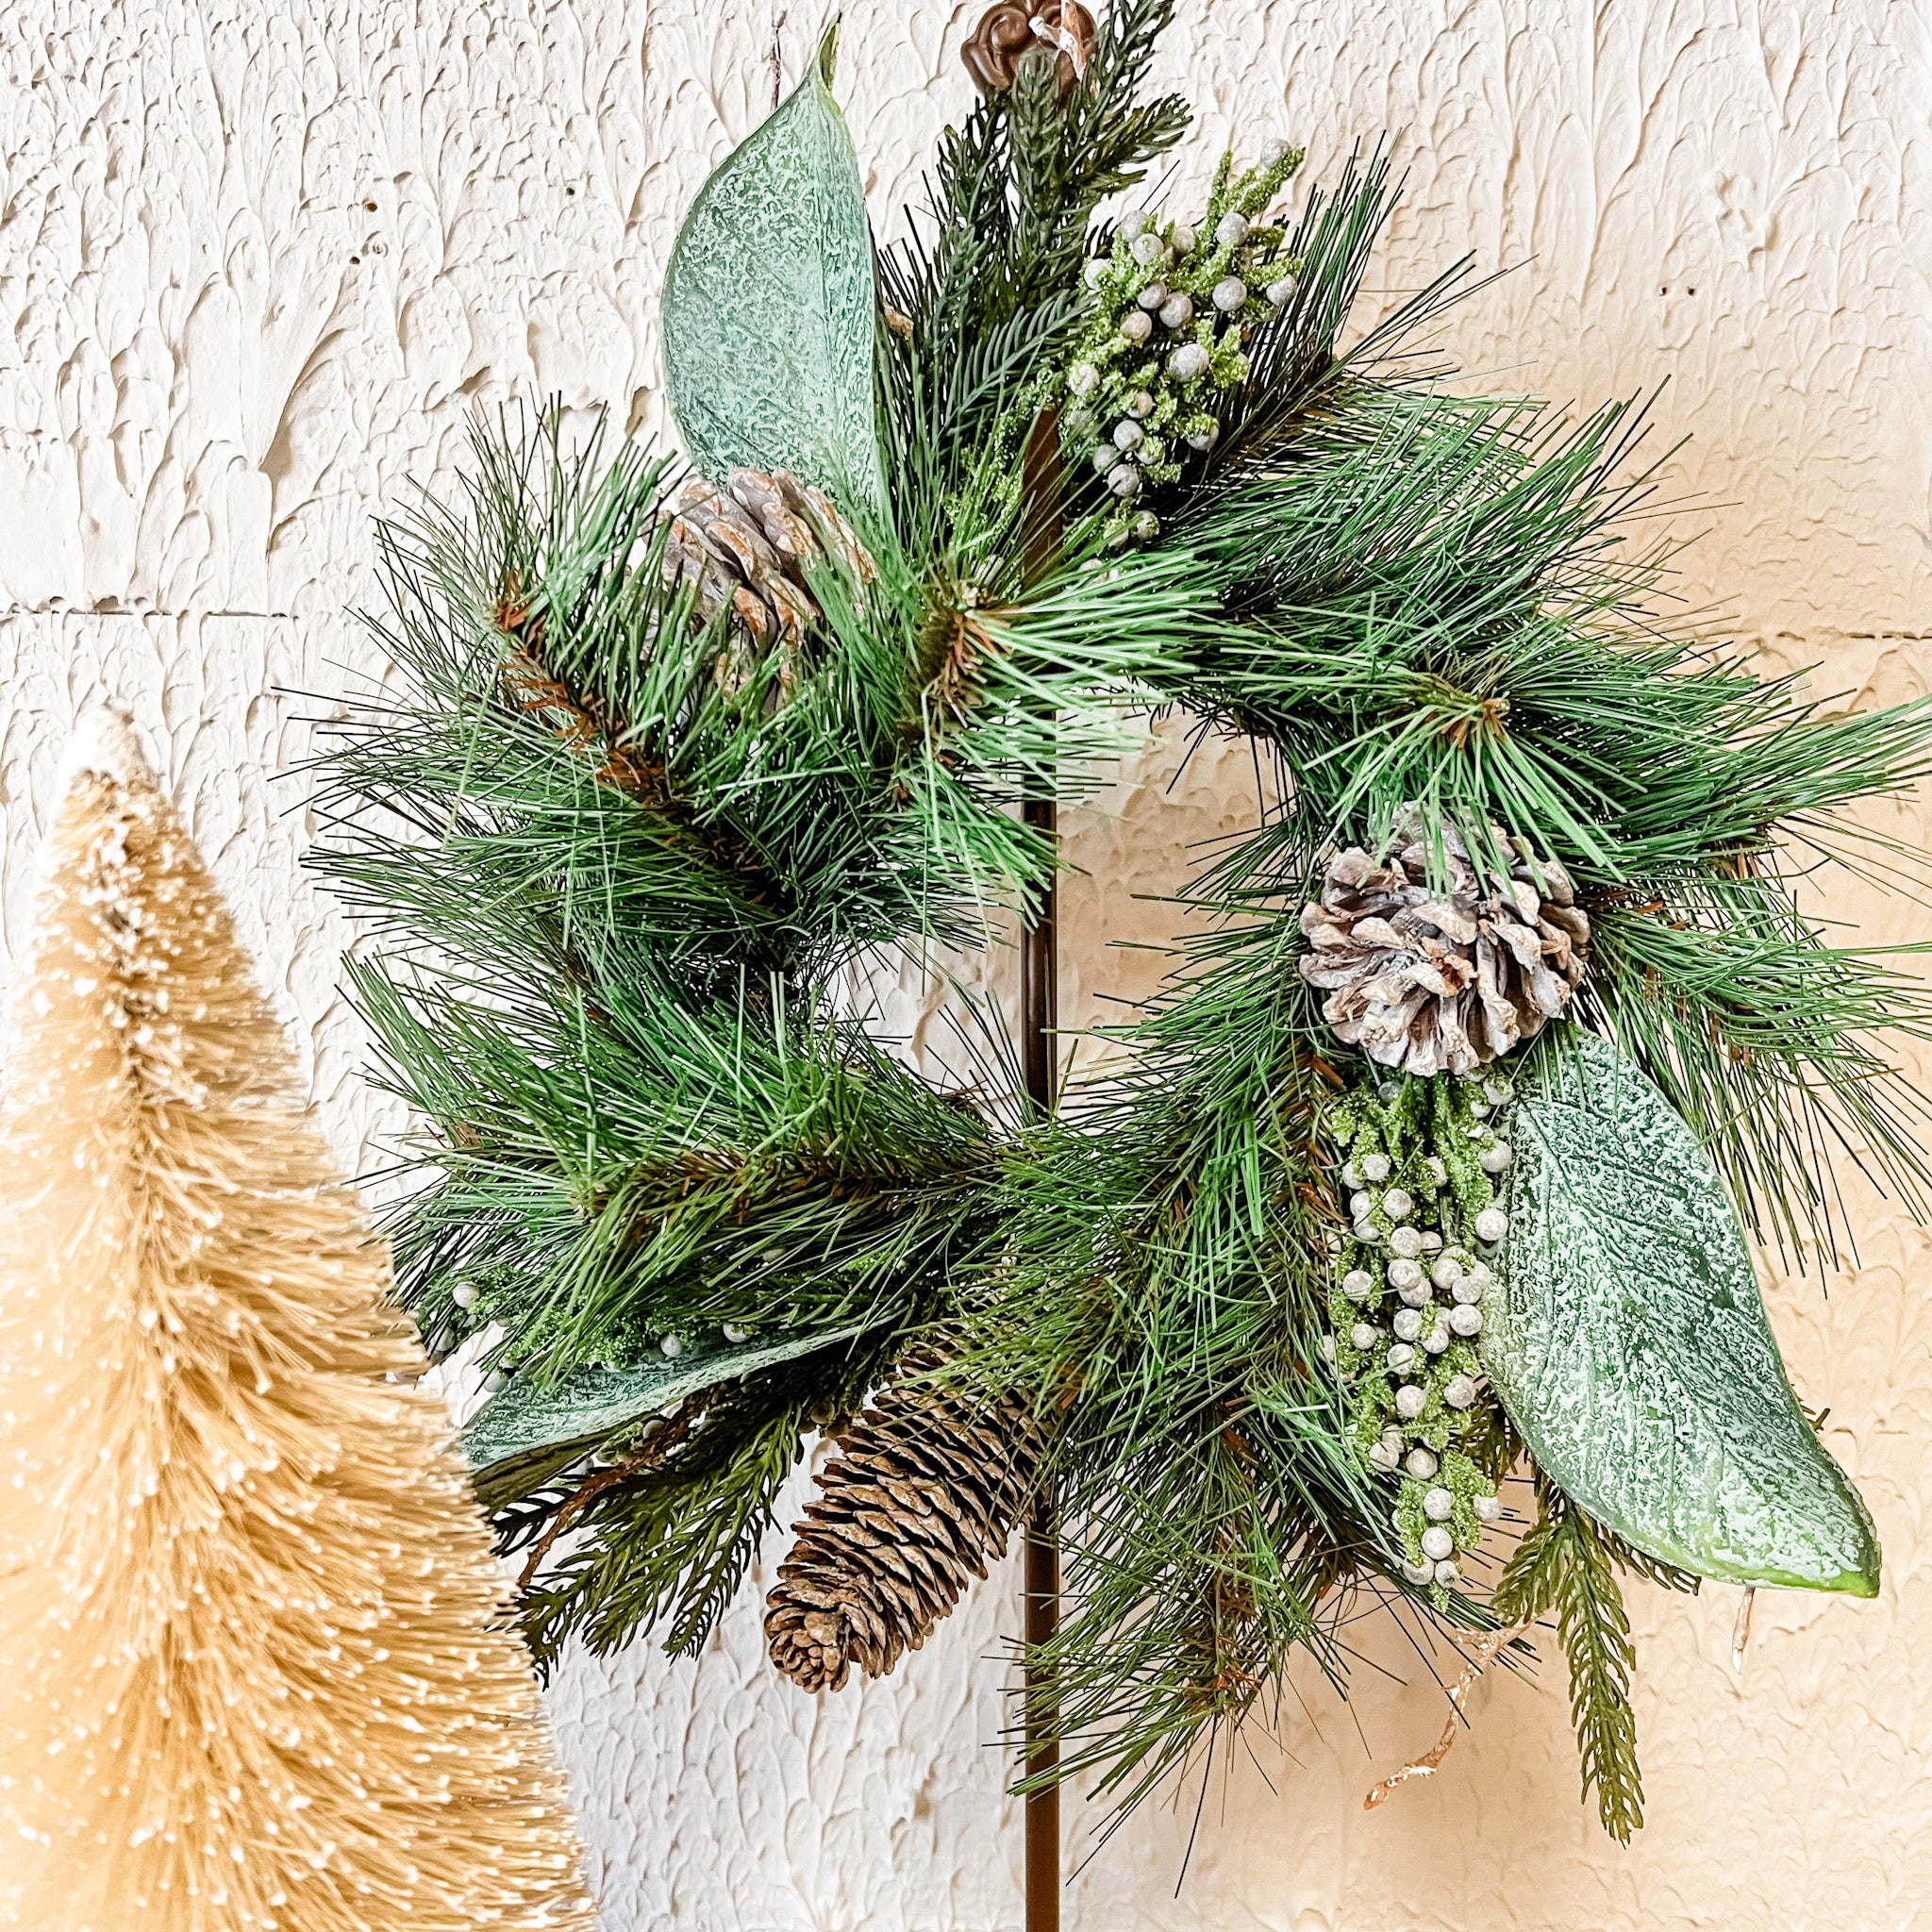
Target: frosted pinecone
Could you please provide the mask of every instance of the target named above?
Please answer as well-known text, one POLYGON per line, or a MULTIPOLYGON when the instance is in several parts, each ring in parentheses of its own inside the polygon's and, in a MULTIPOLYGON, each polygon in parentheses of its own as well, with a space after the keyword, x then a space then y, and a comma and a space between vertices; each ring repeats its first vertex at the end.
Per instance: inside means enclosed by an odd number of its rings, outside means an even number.
POLYGON ((796 642, 821 613, 806 584, 806 566, 820 556, 821 537, 835 549, 860 583, 875 575, 874 563, 828 497, 784 470, 770 474, 742 467, 730 471, 724 491, 695 475, 686 483, 675 507, 663 563, 667 586, 685 581, 696 589, 699 615, 708 622, 728 608, 755 644, 796 642))
POLYGON ((1490 835, 1509 861, 1508 874, 1484 874, 1452 825, 1441 825, 1441 839, 1447 870, 1446 891, 1430 889, 1428 840, 1422 822, 1412 813, 1399 829, 1394 848, 1380 861, 1359 847, 1343 850, 1330 862, 1321 900, 1305 906, 1300 924, 1311 945, 1300 963, 1306 980, 1327 994, 1322 1012, 1340 1037, 1378 1064, 1420 1075, 1468 1072, 1524 1044, 1564 1010, 1583 977, 1590 929, 1566 872, 1552 859, 1531 861, 1516 841, 1493 825, 1490 835))

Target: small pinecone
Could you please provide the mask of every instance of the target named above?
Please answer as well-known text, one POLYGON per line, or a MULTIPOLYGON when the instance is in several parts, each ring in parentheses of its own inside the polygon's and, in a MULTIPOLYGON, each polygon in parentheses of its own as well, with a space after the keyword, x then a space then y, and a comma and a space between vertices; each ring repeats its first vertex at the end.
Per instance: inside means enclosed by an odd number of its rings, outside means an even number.
POLYGON ((1083 75, 1094 44, 1095 24, 1092 15, 1074 0, 1042 0, 1036 6, 1004 0, 989 8, 961 50, 962 59, 981 93, 991 96, 1013 86, 1021 58, 1037 50, 1058 49, 1056 71, 1062 94, 1069 92, 1083 75))
POLYGON ((1491 834, 1510 861, 1508 877, 1484 877, 1452 826, 1441 827, 1450 885, 1446 895, 1429 890, 1427 840, 1412 815, 1398 834, 1395 849, 1379 863, 1359 847, 1343 851, 1330 862, 1321 901, 1305 906, 1300 923, 1312 946, 1300 961, 1305 979, 1328 993, 1322 1013, 1343 1041, 1359 1046, 1376 1063, 1420 1075, 1467 1072, 1525 1042, 1563 1011, 1583 977, 1590 928, 1565 871, 1553 860, 1538 860, 1534 871, 1517 843, 1493 825, 1491 834))
POLYGON ((686 483, 675 509, 664 561, 665 582, 673 587, 681 580, 696 587, 699 616, 708 622, 728 607, 756 644, 794 643, 821 614, 805 583, 805 566, 820 555, 822 533, 861 582, 872 580, 875 567, 828 497, 784 470, 771 475, 743 467, 730 471, 724 492, 695 475, 686 483))
POLYGON ((808 1508, 768 1599, 764 1629, 774 1664, 807 1690, 842 1688, 855 1662, 870 1676, 885 1675, 952 1610, 971 1577, 985 1578, 989 1560, 999 1557, 1030 1493, 1044 1441, 1029 1407, 1011 1395, 982 1407, 923 1380, 940 1357, 926 1354, 907 1360, 898 1381, 837 1438, 840 1452, 822 1475, 820 1496, 808 1508))

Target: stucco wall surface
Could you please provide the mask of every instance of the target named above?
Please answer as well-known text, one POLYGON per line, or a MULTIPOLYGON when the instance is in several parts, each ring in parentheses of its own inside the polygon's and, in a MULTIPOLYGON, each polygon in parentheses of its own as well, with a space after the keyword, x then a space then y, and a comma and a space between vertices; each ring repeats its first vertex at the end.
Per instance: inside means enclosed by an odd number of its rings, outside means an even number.
MULTIPOLYGON (((372 596, 370 518, 447 474, 474 407, 546 393, 658 425, 656 295, 678 213, 711 164, 754 124, 811 43, 817 9, 724 0, 9 0, 0 25, 0 749, 5 954, 17 958, 60 734, 97 692, 131 700, 185 802, 301 1048, 343 1158, 363 1161, 385 1122, 354 1075, 362 1044, 334 985, 347 927, 300 874, 311 693, 385 671, 350 612, 372 596)), ((1924 691, 1932 633, 1932 33, 1922 7, 1881 0, 1185 0, 1164 62, 1201 109, 1174 192, 1197 189, 1224 142, 1306 140, 1312 180, 1386 130, 1408 174, 1408 196, 1374 284, 1384 299, 1465 255, 1513 271, 1452 320, 1445 339, 1486 382, 1589 402, 1670 380, 1655 410, 1666 496, 1680 500, 1685 607, 1731 612, 1738 635, 1862 705, 1924 691)), ((1633 1596, 1651 1824, 1624 1852, 1578 1806, 1560 1669, 1484 1687, 1442 1774, 1365 1815, 1366 1786, 1436 1735, 1441 1695, 1412 1656, 1370 1628, 1349 1707, 1318 1690, 1209 1782, 1184 1884, 1193 1805, 1144 1811, 1082 1868, 1065 1901, 1075 1932, 1900 1931, 1932 1923, 1932 1324, 1928 1238, 1850 1176, 1858 1257, 1773 1280, 1774 1314, 1796 1381, 1874 1507, 1888 1559, 1875 1604, 1764 1595, 1741 1680, 1728 1666, 1736 1592, 1633 1596)), ((637 1651, 564 1670, 550 1702, 595 1855, 608 1932, 982 1932, 1018 1926, 1018 1814, 1001 1797, 999 1639, 1018 1621, 1008 1572, 886 1684, 810 1702, 763 1669, 753 1590, 695 1663, 637 1651)), ((1173 787, 1181 737, 1170 727, 1074 825, 1063 971, 1076 1024, 1104 993, 1145 991, 1153 960, 1110 942, 1164 937, 1189 854, 1254 811, 1245 752, 1209 744, 1173 787)), ((956 52, 977 7, 851 0, 840 79, 880 224, 911 193, 932 133, 970 99, 956 52)), ((1824 908, 1874 942, 1932 939, 1932 909, 1837 878, 1824 908)), ((921 994, 884 989, 887 1020, 913 1031, 921 994)), ((1924 850, 1918 806, 1874 819, 1924 850)), ((1091 1814, 1071 1806, 1068 1862, 1091 1850, 1091 1814)))

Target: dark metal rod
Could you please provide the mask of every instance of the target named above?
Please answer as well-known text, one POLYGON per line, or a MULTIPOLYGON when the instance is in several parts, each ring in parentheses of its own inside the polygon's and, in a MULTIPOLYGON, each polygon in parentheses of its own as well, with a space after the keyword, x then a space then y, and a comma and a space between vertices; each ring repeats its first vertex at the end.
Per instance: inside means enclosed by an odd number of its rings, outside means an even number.
MULTIPOLYGON (((1027 1932, 1060 1932, 1060 1811, 1058 1783, 1028 1792, 1024 1799, 1024 1924, 1027 1932)), ((1058 1630, 1059 1604, 1059 1556, 1056 1524, 1051 1508, 1042 1503, 1028 1520, 1025 1543, 1025 1638, 1030 1646, 1047 1641, 1058 1630)), ((1025 1771, 1030 1775, 1058 1767, 1058 1746, 1052 1737, 1054 1711, 1039 1712, 1030 1701, 1040 1687, 1029 1669, 1025 1771)))
MULTIPOLYGON (((1058 1767, 1058 1707, 1031 1660, 1037 1648, 1053 1639, 1058 1627, 1060 1592, 1058 1530, 1050 1498, 1041 1496, 1028 1518, 1025 1538, 1024 1633, 1026 1645, 1024 1772, 1028 1779, 1058 1767)), ((1026 1093, 1041 1113, 1053 1109, 1058 1021, 1056 891, 1050 871, 1024 925, 1021 949, 1022 1062, 1026 1093)), ((1022 456, 1024 518, 1021 541, 1023 580, 1031 587, 1051 571, 1060 547, 1059 450, 1056 413, 1050 406, 1041 410, 1030 429, 1022 456)), ((1059 1932, 1061 1890, 1058 1783, 1052 1782, 1024 1797, 1024 1924, 1027 1932, 1059 1932)), ((1052 784, 1044 778, 1031 787, 1023 806, 1024 824, 1050 842, 1057 840, 1057 815, 1052 784)))
MULTIPOLYGON (((1021 940, 1022 1062, 1027 1094, 1041 1110, 1053 1107, 1058 1008, 1057 978, 1056 893, 1051 878, 1041 890, 1021 940)), ((1027 1932, 1060 1932, 1059 1788, 1052 1784, 1024 1796, 1024 1924, 1027 1932)), ((1025 1525, 1024 1638, 1029 1653, 1057 1634, 1060 1590, 1058 1527, 1049 1499, 1040 1500, 1025 1525)), ((1030 1778, 1058 1765, 1057 1710, 1041 1701, 1041 1683, 1029 1660, 1025 1680, 1025 1775, 1030 1778)), ((1024 823, 1052 839, 1056 834, 1056 807, 1051 799, 1028 798, 1024 805, 1024 823)))
MULTIPOLYGON (((1057 888, 1050 876, 1039 891, 1023 934, 1021 951, 1022 1070, 1028 1097, 1041 1111, 1050 1111, 1055 1103, 1054 1082, 1055 1033, 1058 1021, 1056 916, 1057 888)), ((1026 798, 1023 809, 1024 824, 1052 841, 1057 835, 1057 808, 1052 799, 1026 798)))

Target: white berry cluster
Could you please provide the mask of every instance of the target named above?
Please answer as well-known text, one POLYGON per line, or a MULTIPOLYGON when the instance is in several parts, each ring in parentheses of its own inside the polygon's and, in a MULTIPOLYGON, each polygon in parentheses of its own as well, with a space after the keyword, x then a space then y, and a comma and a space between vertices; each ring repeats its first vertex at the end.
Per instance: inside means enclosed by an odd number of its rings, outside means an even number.
POLYGON ((1356 1088, 1331 1108, 1326 1128, 1346 1151, 1338 1175, 1351 1232, 1332 1235, 1333 1273, 1330 1300, 1335 1366, 1351 1391, 1349 1419, 1356 1449, 1370 1469, 1398 1480, 1391 1519, 1403 1546, 1403 1576, 1415 1587, 1445 1587, 1458 1580, 1458 1559, 1502 1512, 1491 1475, 1466 1450, 1490 1433, 1489 1394, 1475 1348, 1485 1295, 1496 1286, 1495 1253, 1508 1227, 1494 1187, 1513 1158, 1491 1117, 1512 1094, 1507 1079, 1491 1075, 1410 1077, 1356 1088))
POLYGON ((1164 222, 1158 211, 1129 215, 1118 225, 1110 253, 1090 258, 1085 273, 1094 309, 1076 343, 1064 380, 1067 402, 1059 417, 1063 450, 1071 463, 1089 463, 1117 501, 1107 528, 1113 541, 1151 541, 1160 527, 1148 492, 1180 477, 1184 449, 1209 452, 1220 435, 1216 397, 1245 381, 1248 365, 1242 345, 1257 325, 1292 302, 1297 263, 1281 252, 1285 230, 1264 219, 1267 206, 1300 164, 1302 153, 1279 144, 1259 166, 1235 175, 1231 155, 1223 158, 1201 225, 1164 222))

